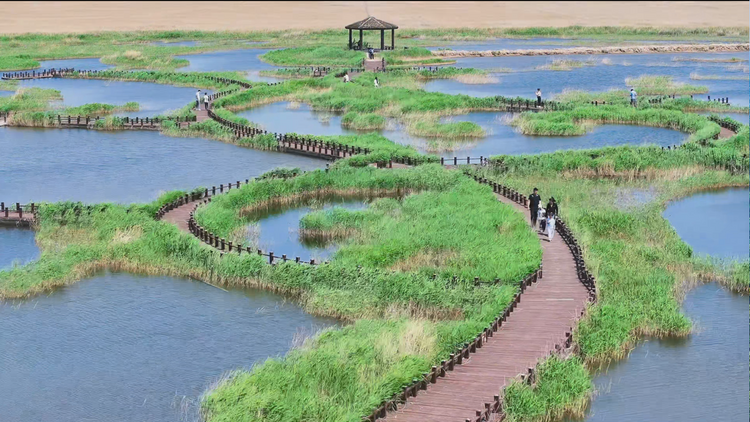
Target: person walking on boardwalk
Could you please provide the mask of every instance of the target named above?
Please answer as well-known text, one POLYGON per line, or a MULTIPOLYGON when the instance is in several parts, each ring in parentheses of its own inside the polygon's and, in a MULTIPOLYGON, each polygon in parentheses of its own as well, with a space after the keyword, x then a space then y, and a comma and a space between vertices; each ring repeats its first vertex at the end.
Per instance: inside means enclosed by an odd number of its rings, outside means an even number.
POLYGON ((555 232, 555 227, 556 217, 558 213, 558 207, 554 198, 551 196, 546 207, 546 216, 547 220, 546 224, 548 239, 551 242, 553 239, 555 232))
POLYGON ((538 88, 536 92, 537 102, 537 107, 541 107, 542 105, 542 94, 540 88, 538 88))
POLYGON ((529 205, 531 221, 532 228, 536 229, 537 225, 537 221, 539 208, 541 198, 538 193, 538 189, 534 188, 532 193, 529 197, 529 205))
POLYGON ((633 90, 635 89, 631 88, 630 93, 631 105, 634 107, 638 106, 637 105, 637 93, 633 90))
POLYGON ((196 93, 196 110, 199 111, 200 111, 201 93, 200 88, 196 93))
POLYGON ((207 112, 209 108, 209 96, 206 91, 206 94, 205 92, 203 98, 205 109, 207 112))

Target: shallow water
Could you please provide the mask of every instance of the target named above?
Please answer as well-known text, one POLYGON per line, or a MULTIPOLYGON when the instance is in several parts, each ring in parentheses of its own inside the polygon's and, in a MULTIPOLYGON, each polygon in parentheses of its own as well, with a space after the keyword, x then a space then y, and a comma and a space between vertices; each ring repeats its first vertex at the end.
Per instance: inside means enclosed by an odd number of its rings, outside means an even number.
POLYGON ((334 197, 324 199, 321 204, 316 205, 304 204, 293 207, 276 207, 255 213, 249 217, 254 223, 249 226, 249 231, 253 233, 247 239, 265 252, 271 251, 278 257, 285 253, 290 260, 300 256, 303 261, 308 261, 312 258, 319 262, 330 258, 338 248, 337 242, 321 242, 299 238, 299 221, 305 215, 313 211, 331 209, 335 207, 356 210, 365 209, 369 204, 361 199, 334 197))
POLYGON ((195 54, 175 56, 176 58, 190 60, 190 65, 179 69, 182 71, 200 71, 204 72, 213 71, 247 71, 270 70, 276 67, 260 60, 259 56, 267 53, 270 49, 235 49, 237 50, 218 51, 195 54))
POLYGON ((22 203, 48 201, 118 202, 127 203, 153 200, 165 191, 216 185, 254 177, 278 167, 299 167, 305 171, 326 166, 323 160, 289 154, 254 150, 216 141, 196 138, 174 138, 150 131, 121 131, 115 132, 74 129, 50 129, 0 128, 0 151, 13 159, 4 161, 0 169, 0 196, 2 200, 22 203))
POLYGON ((610 367, 607 372, 595 378, 594 383, 599 393, 593 402, 585 420, 589 422, 641 421, 645 422, 670 421, 743 421, 748 415, 748 297, 732 294, 714 284, 698 286, 688 294, 683 304, 683 310, 694 322, 696 332, 686 339, 649 340, 639 345, 627 359, 610 367))
POLYGON ((498 82, 486 84, 465 84, 452 79, 430 81, 425 86, 425 90, 453 94, 464 94, 477 97, 501 95, 534 99, 537 87, 542 90, 545 99, 567 90, 603 91, 626 88, 626 78, 634 78, 644 75, 663 75, 672 76, 676 82, 708 87, 709 93, 705 95, 696 95, 695 98, 705 99, 707 95, 713 98, 728 97, 733 105, 748 106, 749 101, 748 80, 690 80, 690 74, 695 72, 701 75, 740 76, 747 74, 732 63, 716 63, 681 61, 672 61, 676 59, 684 60, 689 58, 710 59, 748 58, 748 53, 681 53, 659 54, 579 55, 522 56, 456 59, 456 67, 490 69, 507 68, 513 71, 509 73, 493 73, 498 82), (585 62, 589 60, 591 64, 569 71, 533 70, 537 67, 547 65, 559 59, 585 62))
POLYGON ((28 229, 0 226, 0 270, 7 270, 11 268, 16 264, 22 265, 39 258, 40 252, 35 242, 35 238, 34 231, 28 229))
POLYGON ((680 237, 693 248, 694 253, 707 254, 715 257, 748 259, 749 249, 748 233, 750 233, 750 206, 748 202, 748 188, 732 188, 695 194, 686 198, 673 202, 667 206, 664 216, 672 225, 680 237))
POLYGON ((195 88, 181 87, 143 82, 132 82, 84 79, 51 78, 21 81, 19 87, 36 87, 60 90, 63 97, 62 106, 78 106, 91 103, 98 103, 120 105, 133 101, 139 103, 140 109, 136 112, 126 112, 121 114, 130 116, 151 117, 181 108, 195 100, 195 88))
MULTIPOLYGON (((695 332, 686 339, 648 340, 637 346, 627 359, 612 365, 593 380, 598 394, 587 413, 586 422, 611 421, 743 421, 748 415, 748 319, 748 298, 728 292, 715 284, 706 284, 689 291, 682 306, 683 312, 693 320, 695 332)), ((719 257, 748 257, 748 217, 750 210, 748 203, 748 190, 744 188, 697 194, 671 204, 664 214, 680 235, 697 252, 719 257)))
MULTIPOLYGON (((608 125, 598 126, 585 135, 570 137, 547 137, 522 135, 505 122, 511 117, 509 113, 485 112, 476 112, 443 119, 443 121, 472 121, 483 127, 488 135, 484 138, 473 140, 463 140, 451 145, 442 141, 438 144, 444 147, 437 148, 425 139, 408 135, 400 125, 391 123, 389 128, 379 133, 395 142, 413 146, 421 152, 435 152, 443 156, 475 157, 502 154, 523 154, 547 152, 563 149, 597 148, 605 146, 654 144, 662 146, 681 144, 688 136, 678 131, 667 129, 626 125, 608 125)), ((341 116, 330 113, 313 111, 307 103, 290 108, 289 102, 271 104, 251 109, 237 114, 253 122, 261 124, 266 130, 274 132, 293 132, 312 135, 338 135, 355 134, 360 132, 347 129, 341 127, 341 116)))
POLYGON ((79 70, 102 70, 113 67, 115 66, 102 63, 99 58, 75 58, 73 59, 69 59, 49 60, 39 61, 40 65, 39 69, 41 70, 55 68, 57 69, 62 68, 71 68, 79 70))
POLYGON ((0 351, 0 413, 3 421, 76 421, 197 421, 198 397, 225 372, 263 362, 266 358, 283 354, 289 350, 295 337, 313 333, 318 329, 335 324, 333 320, 313 317, 275 295, 251 289, 231 289, 226 291, 200 282, 166 277, 141 277, 125 274, 106 274, 19 303, 0 303, 0 351))

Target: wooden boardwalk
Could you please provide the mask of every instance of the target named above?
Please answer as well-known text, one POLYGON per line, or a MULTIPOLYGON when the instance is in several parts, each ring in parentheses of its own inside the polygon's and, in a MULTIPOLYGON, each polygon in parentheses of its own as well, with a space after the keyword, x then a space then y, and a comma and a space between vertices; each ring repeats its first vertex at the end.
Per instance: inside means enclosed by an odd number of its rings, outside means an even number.
MULTIPOLYGON (((524 374, 558 345, 563 344, 588 302, 588 292, 578 279, 573 256, 564 241, 557 235, 550 243, 545 235, 539 235, 543 250, 543 278, 526 290, 518 306, 511 316, 485 345, 463 363, 429 386, 426 390, 411 398, 399 409, 386 415, 385 421, 414 422, 462 422, 474 418, 477 411, 485 409, 485 403, 491 403, 496 395, 502 396, 502 389, 520 374, 524 374)), ((514 207, 528 218, 529 210, 497 194, 499 200, 514 207)))

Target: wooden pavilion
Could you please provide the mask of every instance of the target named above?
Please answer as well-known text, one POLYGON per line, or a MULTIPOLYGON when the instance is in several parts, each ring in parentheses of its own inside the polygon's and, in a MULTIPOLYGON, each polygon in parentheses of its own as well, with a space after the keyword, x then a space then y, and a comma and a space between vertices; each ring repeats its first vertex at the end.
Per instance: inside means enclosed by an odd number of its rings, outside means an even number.
POLYGON ((349 49, 360 50, 364 49, 363 40, 363 31, 381 31, 381 37, 380 50, 393 50, 394 46, 395 30, 398 26, 378 19, 374 17, 369 17, 365 19, 346 26, 345 28, 349 30, 349 49), (389 47, 385 45, 385 30, 391 30, 391 42, 389 47), (359 30, 359 42, 353 42, 352 37, 352 30, 359 30))

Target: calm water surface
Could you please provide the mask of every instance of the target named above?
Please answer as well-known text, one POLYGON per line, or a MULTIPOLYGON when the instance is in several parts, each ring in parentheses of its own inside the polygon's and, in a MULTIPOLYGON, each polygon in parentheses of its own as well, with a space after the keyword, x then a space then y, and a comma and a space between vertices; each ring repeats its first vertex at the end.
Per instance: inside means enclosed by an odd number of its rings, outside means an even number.
POLYGON ((125 131, 115 132, 69 129, 0 128, 0 151, 12 159, 4 160, 0 168, 0 199, 9 202, 80 201, 92 203, 105 202, 129 203, 154 200, 165 191, 216 185, 254 177, 278 167, 296 167, 307 170, 324 167, 326 162, 319 159, 280 153, 254 150, 216 141, 194 138, 175 138, 148 131, 125 131))
POLYGON ((197 420, 198 397, 225 372, 263 362, 266 358, 284 354, 289 350, 295 337, 312 334, 318 329, 335 324, 333 320, 312 317, 278 296, 254 290, 231 289, 227 291, 199 282, 165 277, 141 277, 125 274, 106 274, 59 290, 47 296, 38 296, 25 301, 0 303, 0 390, 0 413, 4 422, 44 421, 69 422, 94 421, 129 421, 172 422, 197 420))
POLYGON ((499 95, 514 97, 518 96, 533 99, 537 88, 541 89, 546 99, 565 90, 605 91, 611 89, 625 89, 627 78, 634 78, 643 75, 671 75, 675 81, 709 87, 709 93, 705 95, 696 95, 695 98, 705 99, 708 94, 713 98, 729 97, 731 104, 748 107, 750 93, 747 80, 690 80, 690 74, 746 77, 748 62, 736 63, 684 61, 688 59, 727 59, 735 57, 748 60, 749 54, 733 53, 632 54, 612 55, 576 55, 520 56, 480 58, 457 58, 455 66, 468 68, 495 69, 504 68, 511 69, 511 73, 495 73, 498 82, 486 84, 467 84, 452 80, 439 80, 428 82, 425 86, 425 90, 453 94, 464 94, 479 97, 499 95), (568 71, 539 70, 535 69, 561 59, 588 62, 586 66, 568 71))
MULTIPOLYGON (((748 319, 748 297, 730 293, 715 284, 706 284, 693 289, 683 303, 683 310, 694 322, 695 332, 685 339, 648 340, 636 347, 627 359, 613 365, 594 379, 598 395, 591 405, 586 418, 586 422, 635 421, 653 422, 668 421, 744 421, 748 416, 748 319)), ((719 257, 748 257, 748 217, 750 210, 748 203, 748 189, 743 188, 697 194, 670 204, 664 214, 680 235, 697 252, 719 257)))
MULTIPOLYGON (((488 135, 484 138, 451 142, 441 141, 437 142, 408 135, 400 125, 394 123, 379 133, 395 142, 412 146, 421 152, 434 152, 444 156, 474 157, 501 154, 527 154, 554 151, 564 149, 598 148, 605 146, 654 144, 662 146, 682 144, 688 136, 675 130, 629 125, 609 125, 597 126, 590 132, 582 136, 563 137, 559 136, 529 136, 518 133, 506 122, 512 117, 510 113, 484 112, 475 112, 443 119, 443 121, 471 121, 483 127, 488 135)), ((354 134, 359 132, 341 127, 341 115, 315 112, 306 104, 290 107, 289 103, 274 103, 238 113, 249 120, 262 125, 266 130, 274 132, 293 132, 312 135, 339 135, 354 134)))
POLYGON ((56 78, 42 79, 21 81, 19 87, 36 87, 60 90, 63 97, 62 106, 78 106, 91 103, 99 103, 119 105, 134 101, 138 103, 140 107, 139 112, 127 112, 122 114, 133 116, 151 117, 181 108, 194 100, 195 88, 181 87, 143 82, 133 82, 56 78))
POLYGON ((730 293, 715 284, 698 286, 690 292, 683 303, 683 311, 693 320, 696 332, 685 339, 649 340, 639 345, 628 358, 611 366, 609 370, 594 379, 595 387, 599 393, 592 403, 585 421, 600 422, 726 421, 744 421, 748 416, 748 298, 730 293))
POLYGON ((38 258, 40 254, 40 252, 35 242, 34 231, 27 229, 0 226, 0 270, 8 270, 17 264, 22 265, 38 258))
POLYGON ((664 217, 669 221, 682 239, 692 247, 694 252, 700 254, 705 254, 721 258, 737 258, 748 259, 750 224, 749 220, 750 212, 748 188, 733 188, 717 191, 699 193, 669 204, 664 213, 664 217))
POLYGON ((363 200, 337 197, 339 198, 326 198, 319 203, 311 206, 309 202, 293 208, 287 207, 275 207, 254 214, 248 217, 255 222, 248 227, 248 235, 247 239, 265 252, 272 251, 276 257, 285 254, 291 259, 299 257, 306 262, 312 257, 318 261, 329 259, 338 248, 336 242, 323 242, 299 239, 299 221, 304 215, 316 210, 327 210, 336 207, 352 210, 366 209, 368 203, 363 200))

